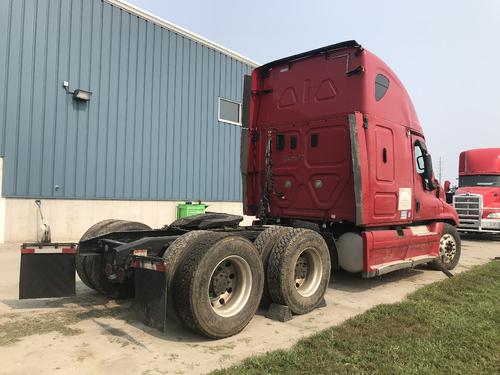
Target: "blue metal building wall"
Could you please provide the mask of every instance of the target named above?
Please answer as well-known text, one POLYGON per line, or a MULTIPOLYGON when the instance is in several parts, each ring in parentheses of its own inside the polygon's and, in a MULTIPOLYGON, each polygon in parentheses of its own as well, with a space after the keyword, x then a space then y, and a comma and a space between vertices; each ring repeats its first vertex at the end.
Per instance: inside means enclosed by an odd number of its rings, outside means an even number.
POLYGON ((98 0, 0 0, 0 155, 4 157, 3 195, 10 197, 76 198, 80 199, 205 200, 237 201, 241 199, 241 184, 239 172, 240 127, 218 122, 218 96, 241 102, 243 75, 252 71, 250 66, 187 38, 98 0), (92 101, 78 104, 63 88, 62 81, 69 81, 70 89, 83 88, 93 92, 92 101))

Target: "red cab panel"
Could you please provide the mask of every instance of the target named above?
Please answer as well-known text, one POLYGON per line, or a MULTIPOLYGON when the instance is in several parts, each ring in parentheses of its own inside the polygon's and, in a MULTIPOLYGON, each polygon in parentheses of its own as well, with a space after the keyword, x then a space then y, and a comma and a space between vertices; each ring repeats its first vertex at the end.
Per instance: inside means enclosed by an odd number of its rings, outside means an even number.
POLYGON ((406 268, 429 262, 439 255, 439 247, 442 229, 442 223, 435 223, 431 225, 414 226, 397 230, 382 230, 366 231, 362 233, 363 239, 364 276, 369 277, 380 275, 399 269, 406 268))

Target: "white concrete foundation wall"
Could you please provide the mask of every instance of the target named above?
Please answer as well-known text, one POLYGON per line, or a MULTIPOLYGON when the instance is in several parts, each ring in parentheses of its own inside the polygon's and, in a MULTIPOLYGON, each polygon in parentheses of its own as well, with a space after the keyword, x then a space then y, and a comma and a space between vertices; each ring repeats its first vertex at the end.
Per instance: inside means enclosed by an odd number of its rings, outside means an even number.
MULTIPOLYGON (((112 200, 78 200, 42 199, 42 209, 46 223, 51 226, 52 242, 77 241, 90 226, 102 220, 109 219, 119 219, 143 222, 154 228, 161 228, 164 224, 169 224, 176 219, 176 206, 178 202, 170 201, 134 201, 112 200)), ((0 200, 0 242, 20 242, 37 241, 37 208, 33 199, 4 198, 0 200)), ((208 206, 207 211, 242 215, 242 202, 205 202, 208 206)), ((254 217, 245 217, 242 225, 250 225, 254 217)))
POLYGON ((6 201, 3 197, 2 190, 3 182, 2 177, 3 179, 3 157, 0 157, 0 243, 4 243, 5 241, 5 229, 4 231, 5 225, 5 201, 6 201))

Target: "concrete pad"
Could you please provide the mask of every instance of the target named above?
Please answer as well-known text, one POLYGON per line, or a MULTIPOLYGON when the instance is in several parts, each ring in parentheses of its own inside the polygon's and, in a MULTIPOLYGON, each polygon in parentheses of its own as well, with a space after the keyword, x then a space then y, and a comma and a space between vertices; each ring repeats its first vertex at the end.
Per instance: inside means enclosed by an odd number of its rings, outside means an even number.
MULTIPOLYGON (((236 363, 249 356, 280 348, 287 348, 303 337, 337 324, 378 304, 400 302, 406 295, 427 284, 446 278, 443 273, 423 268, 397 272, 373 279, 361 279, 356 276, 343 273, 334 276, 325 297, 327 306, 304 316, 297 316, 284 324, 264 318, 265 311, 259 312, 244 331, 233 337, 216 341, 204 339, 179 326, 170 325, 168 333, 164 335, 139 323, 129 323, 113 318, 95 318, 83 320, 72 326, 84 332, 73 336, 65 336, 59 333, 28 336, 13 344, 0 347, 0 356, 3 360, 0 374, 24 374, 28 373, 47 374, 59 373, 86 374, 114 373, 129 374, 200 374, 236 363)), ((12 313, 27 317, 34 317, 40 313, 79 311, 98 308, 110 308, 118 306, 115 301, 108 301, 86 287, 77 279, 77 296, 73 298, 18 301, 19 250, 17 245, 0 245, 0 323, 12 313)), ((473 237, 463 241, 462 258, 455 272, 461 272, 500 256, 500 238, 473 237)), ((130 302, 124 302, 122 309, 128 308, 130 302)))

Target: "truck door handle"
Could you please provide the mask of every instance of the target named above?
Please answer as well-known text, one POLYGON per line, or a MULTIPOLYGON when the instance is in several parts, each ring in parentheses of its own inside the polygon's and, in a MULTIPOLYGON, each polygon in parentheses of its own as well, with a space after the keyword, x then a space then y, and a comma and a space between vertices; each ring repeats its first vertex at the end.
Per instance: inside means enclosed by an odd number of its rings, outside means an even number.
POLYGON ((418 199, 417 198, 415 202, 416 204, 416 212, 419 212, 420 210, 420 200, 418 199))

